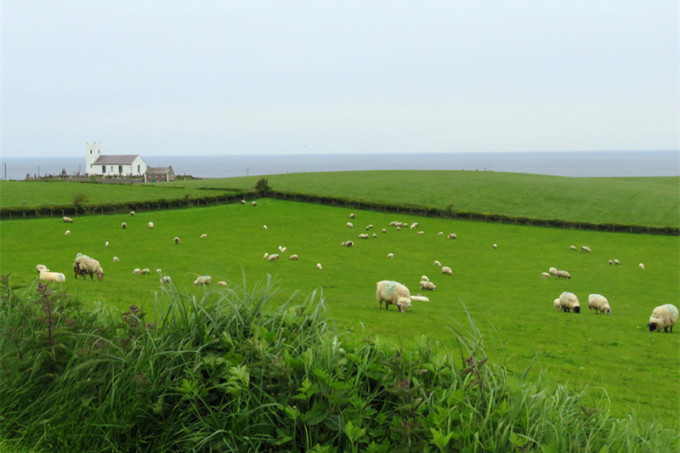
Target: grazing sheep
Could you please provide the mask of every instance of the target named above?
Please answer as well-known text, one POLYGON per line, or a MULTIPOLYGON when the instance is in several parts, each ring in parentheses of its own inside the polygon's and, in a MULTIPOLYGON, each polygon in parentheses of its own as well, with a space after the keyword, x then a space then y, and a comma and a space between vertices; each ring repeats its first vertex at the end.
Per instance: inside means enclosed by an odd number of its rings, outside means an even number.
POLYGON ((207 234, 205 233, 204 233, 200 235, 200 239, 205 239, 207 238, 207 234))
POLYGON ((283 246, 279 246, 278 248, 280 252, 281 253, 285 253, 287 249, 287 247, 283 246))
POLYGON ((361 239, 368 239, 368 235, 364 233, 360 234, 357 236, 361 239))
POLYGON ((247 203, 245 199, 243 199, 240 201, 242 205, 246 205, 247 203))
POLYGON ((103 280, 104 272, 100 264, 97 260, 85 255, 80 254, 76 256, 73 265, 75 276, 76 281, 80 274, 85 279, 88 274, 91 278, 92 281, 96 274, 99 281, 103 280))
POLYGON ((180 238, 178 237, 175 237, 174 236, 173 241, 177 246, 180 242, 180 238))
POLYGON ((639 268, 644 270, 645 269, 645 265, 643 263, 639 263, 639 268))
POLYGON ((433 264, 433 265, 437 267, 441 267, 442 266, 440 262, 441 261, 435 260, 433 264))
POLYGON ((134 274, 132 275, 140 275, 141 273, 141 269, 139 268, 135 268, 132 273, 134 274))
POLYGON ((457 239, 457 235, 455 233, 451 233, 449 234, 448 234, 447 238, 452 239, 457 239))
POLYGON ((374 228, 375 227, 371 224, 370 224, 366 226, 365 229, 367 231, 374 228))
POLYGON ((130 216, 135 216, 135 211, 133 210, 134 211, 130 211, 130 216))
POLYGON ((590 247, 584 245, 584 246, 581 247, 581 250, 584 252, 590 253, 593 251, 590 248, 590 247))
POLYGON ((163 276, 160 278, 160 282, 164 284, 171 284, 172 282, 172 280, 170 276, 163 276))
POLYGON ((68 236, 72 233, 71 232, 70 230, 66 230, 64 234, 66 235, 64 236, 68 236))
POLYGON ((353 228, 353 224, 351 222, 347 222, 346 225, 348 228, 353 228))
POLYGON ((40 272, 39 278, 40 280, 58 282, 64 282, 65 280, 65 275, 62 273, 56 272, 52 272, 45 270, 44 270, 40 272))
POLYGON ((62 216, 62 221, 66 223, 71 223, 73 222, 72 218, 65 216, 63 218, 62 216))
POLYGON ((210 285, 211 281, 211 276, 200 276, 193 282, 194 286, 203 285, 210 285))
POLYGON ((389 259, 393 259, 394 258, 394 254, 392 253, 388 253, 386 257, 389 259))
POLYGON ((263 229, 266 230, 268 230, 268 226, 265 224, 264 226, 263 224, 263 229))
POLYGON ((556 276, 557 274, 557 268, 553 267, 550 267, 549 269, 549 273, 552 275, 556 276))
POLYGON ((266 259, 270 256, 269 255, 266 251, 263 257, 265 259, 266 259))
POLYGON ((162 273, 162 269, 161 268, 158 268, 157 267, 156 272, 160 274, 162 273))
POLYGON ((256 201, 254 201, 250 204, 253 206, 257 206, 257 205, 256 201))
POLYGON ((279 259, 279 255, 277 254, 272 254, 267 257, 267 260, 271 262, 280 260, 279 259))
POLYGON ((219 281, 218 280, 217 285, 226 287, 227 286, 228 286, 226 281, 219 281))
POLYGON ((113 262, 116 263, 120 261, 118 257, 116 256, 113 257, 113 262))
POLYGON ((121 224, 121 228, 124 229, 128 228, 127 227, 127 226, 126 222, 122 222, 121 224))
POLYGON ((153 227, 154 229, 154 223, 152 222, 148 222, 148 228, 152 229, 153 227))
POLYGON ((619 265, 621 264, 620 260, 616 259, 614 259, 613 262, 614 265, 619 265))
POLYGON ((298 255, 296 254, 292 254, 291 256, 290 254, 289 260, 298 260, 298 255))
POLYGON ((557 270, 555 274, 557 278, 562 278, 571 279, 571 277, 570 273, 564 270, 557 270))
POLYGON ((588 299, 588 306, 589 310, 595 309, 597 315, 601 312, 605 312, 607 315, 611 315, 611 309, 608 300, 603 296, 599 294, 589 294, 588 299))
POLYGON ((373 238, 377 238, 377 234, 375 233, 373 233, 372 236, 373 238))
POLYGON ((580 307, 578 299, 573 293, 568 292, 564 292, 559 296, 559 301, 563 311, 565 312, 569 312, 573 310, 574 313, 580 313, 580 307))
POLYGON ((424 231, 418 231, 417 234, 420 235, 424 235, 424 231))
POLYGON ((443 236, 444 234, 444 233, 440 231, 440 232, 437 233, 437 236, 443 236))
POLYGON ((341 243, 341 246, 348 247, 353 247, 354 244, 352 240, 341 243))
POLYGON ((396 229, 398 231, 400 231, 401 227, 399 226, 397 226, 396 229))
POLYGON ((544 279, 550 279, 552 277, 550 273, 546 272, 542 272, 541 277, 544 279))
POLYGON ((354 213, 350 213, 349 217, 353 219, 355 218, 355 214, 354 213))
POLYGON ((428 297, 417 294, 419 295, 411 296, 411 301, 420 301, 429 302, 430 300, 428 297))
POLYGON ((380 231, 383 233, 386 233, 387 230, 384 228, 380 231))
POLYGON ((554 306, 556 311, 560 312, 562 309, 560 301, 560 299, 558 298, 554 300, 554 306))
POLYGON ((105 243, 105 247, 108 247, 109 245, 109 241, 106 241, 105 243))
POLYGON ((36 264, 36 269, 39 274, 41 271, 45 271, 49 272, 50 271, 45 265, 39 264, 37 266, 36 264))
POLYGON ((443 266, 442 268, 442 272, 443 274, 452 275, 452 270, 451 268, 447 266, 443 266))
POLYGON ((405 312, 407 307, 411 306, 411 297, 410 292, 406 286, 395 281, 389 281, 383 280, 376 283, 376 297, 379 304, 379 309, 382 309, 382 302, 385 301, 386 305, 386 311, 391 303, 397 306, 400 312, 405 312))
POLYGON ((429 276, 423 275, 421 277, 422 282, 423 281, 430 281, 428 277, 429 276))
POLYGON ((150 269, 148 268, 143 268, 142 270, 141 268, 140 275, 146 275, 150 274, 150 269))
POLYGON ((322 266, 321 263, 317 263, 316 266, 318 270, 322 270, 322 266))
POLYGON ((425 289, 428 290, 436 290, 436 286, 433 282, 422 280, 419 283, 421 291, 425 289))
POLYGON ((608 262, 609 265, 612 265, 613 264, 613 260, 610 259, 608 262))
POLYGON ((417 228, 419 224, 418 222, 413 222, 415 223, 411 224, 410 228, 413 229, 417 228))
POLYGON ((576 251, 579 249, 574 245, 570 245, 570 249, 574 251, 576 251))
POLYGON ((498 247, 498 246, 495 242, 493 245, 494 250, 495 249, 499 248, 498 247))
POLYGON ((670 328, 670 333, 672 333, 672 329, 678 320, 678 311, 677 307, 671 304, 664 304, 664 305, 655 307, 648 323, 649 331, 652 332, 656 330, 660 331, 663 330, 668 333, 670 328))

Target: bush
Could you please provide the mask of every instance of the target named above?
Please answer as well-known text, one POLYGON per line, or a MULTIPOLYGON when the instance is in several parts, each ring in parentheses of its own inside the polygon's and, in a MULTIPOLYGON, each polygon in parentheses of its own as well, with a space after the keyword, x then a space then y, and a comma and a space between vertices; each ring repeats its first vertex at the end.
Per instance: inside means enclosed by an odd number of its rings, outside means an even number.
POLYGON ((259 178, 256 184, 253 189, 255 192, 262 193, 267 193, 272 190, 271 189, 270 185, 269 187, 268 179, 263 177, 259 178))

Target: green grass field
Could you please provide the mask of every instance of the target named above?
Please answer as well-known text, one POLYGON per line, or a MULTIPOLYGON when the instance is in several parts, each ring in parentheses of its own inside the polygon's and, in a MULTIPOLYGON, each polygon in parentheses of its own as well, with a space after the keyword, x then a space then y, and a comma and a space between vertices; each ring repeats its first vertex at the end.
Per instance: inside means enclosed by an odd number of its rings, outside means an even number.
MULTIPOLYGON (((680 327, 672 334, 650 333, 645 326, 653 308, 664 303, 678 304, 680 250, 678 237, 624 234, 514 226, 356 211, 355 228, 348 229, 349 209, 263 199, 255 207, 239 205, 140 213, 136 216, 113 215, 80 217, 68 225, 55 218, 1 222, 0 274, 11 273, 14 285, 28 285, 36 277, 35 265, 39 263, 66 274, 68 281, 58 286, 87 300, 124 312, 131 303, 151 310, 160 285, 156 267, 171 276, 176 287, 200 295, 205 289, 191 285, 197 275, 212 275, 213 284, 208 291, 220 291, 215 281, 256 281, 271 273, 281 286, 279 303, 298 290, 299 300, 321 287, 332 324, 351 328, 360 336, 376 335, 410 348, 422 334, 444 345, 455 346, 448 326, 468 326, 466 309, 479 328, 494 359, 521 374, 535 358, 534 375, 543 369, 553 382, 567 384, 574 389, 608 390, 614 415, 624 417, 631 409, 644 419, 660 418, 666 426, 676 426, 680 387, 675 385, 680 364, 680 327), (431 303, 417 302, 405 313, 379 311, 375 296, 375 281, 386 279, 400 281, 418 293, 418 280, 426 273, 439 289, 429 295, 431 303), (72 263, 78 251, 99 259, 106 272, 105 281, 73 280, 72 263), (581 300, 582 314, 556 313, 552 302, 564 290, 574 292, 581 300), (599 316, 587 311, 587 294, 600 293, 610 298, 612 316, 599 316), (572 280, 543 280, 539 275, 552 266, 572 272, 572 280), (388 225, 393 220, 421 223, 417 229, 396 230, 388 225), (263 260, 264 252, 276 253, 279 245, 288 247, 278 263, 263 260), (433 265, 435 259, 453 268, 453 276, 444 276, 433 265), (361 240, 356 237, 371 223, 378 238, 361 240), (592 254, 570 251, 571 245, 590 245, 592 254), (151 276, 132 275, 133 268, 151 268, 151 276), (458 234, 457 241, 436 235, 439 231, 458 234), (346 239, 356 242, 353 248, 339 247, 346 239), (607 260, 617 258, 622 262, 621 266, 610 266, 607 260), (293 253, 300 255, 299 261, 286 260, 293 253), (179 246, 172 243, 175 236, 182 238, 179 246), (149 220, 155 223, 154 230, 146 227, 149 220), (120 257, 120 263, 112 263, 113 256, 120 257), (119 227, 124 220, 129 229, 119 227)), ((269 182, 279 189, 276 179, 269 182)))
MULTIPOLYGON (((680 177, 646 177, 580 178, 510 173, 462 171, 366 171, 358 172, 301 173, 265 176, 274 190, 331 196, 385 203, 401 203, 445 209, 450 205, 457 210, 545 219, 671 227, 680 227, 680 177)), ((191 181, 179 181, 171 184, 178 187, 223 187, 248 189, 254 186, 259 176, 191 181)))

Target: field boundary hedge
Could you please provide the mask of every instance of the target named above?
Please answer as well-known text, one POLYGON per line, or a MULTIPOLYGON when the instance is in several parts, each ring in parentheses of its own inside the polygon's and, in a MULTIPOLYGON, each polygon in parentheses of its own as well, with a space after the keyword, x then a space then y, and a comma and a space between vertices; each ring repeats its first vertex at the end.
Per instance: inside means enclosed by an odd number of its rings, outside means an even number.
POLYGON ((174 199, 163 199, 134 202, 107 203, 97 205, 78 207, 71 205, 49 205, 32 208, 16 207, 0 208, 0 220, 8 220, 26 218, 74 216, 81 215, 95 215, 125 213, 131 211, 149 211, 207 206, 236 203, 263 198, 270 198, 282 200, 392 213, 495 223, 610 232, 680 236, 680 227, 658 227, 642 225, 628 225, 612 223, 597 223, 556 219, 540 219, 499 214, 459 211, 449 208, 444 209, 408 204, 381 203, 362 200, 354 200, 338 197, 278 191, 271 190, 266 192, 254 192, 250 191, 233 194, 174 199))

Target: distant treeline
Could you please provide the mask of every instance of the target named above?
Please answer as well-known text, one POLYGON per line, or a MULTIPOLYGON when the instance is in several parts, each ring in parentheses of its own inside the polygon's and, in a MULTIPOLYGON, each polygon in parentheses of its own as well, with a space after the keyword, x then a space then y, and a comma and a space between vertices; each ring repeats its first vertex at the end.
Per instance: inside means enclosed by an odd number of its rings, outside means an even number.
POLYGON ((118 202, 84 206, 64 205, 46 205, 35 208, 11 207, 0 208, 0 220, 43 217, 111 214, 124 213, 131 211, 147 211, 208 206, 220 204, 238 203, 242 200, 250 201, 255 199, 268 198, 349 208, 430 217, 446 218, 496 223, 611 232, 621 232, 643 234, 655 234, 676 236, 680 235, 680 227, 658 227, 642 225, 628 225, 609 223, 596 223, 555 219, 541 219, 486 213, 459 211, 449 207, 444 209, 407 204, 370 202, 361 200, 352 200, 339 197, 321 196, 270 190, 265 192, 242 192, 236 194, 151 200, 138 202, 118 202))

